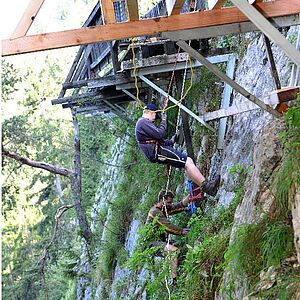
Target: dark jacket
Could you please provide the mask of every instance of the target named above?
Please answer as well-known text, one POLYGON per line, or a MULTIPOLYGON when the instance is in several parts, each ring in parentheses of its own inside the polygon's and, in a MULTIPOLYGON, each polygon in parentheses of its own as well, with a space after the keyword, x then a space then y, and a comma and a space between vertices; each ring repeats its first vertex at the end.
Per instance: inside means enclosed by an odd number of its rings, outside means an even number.
MULTIPOLYGON (((165 213, 163 209, 161 209, 155 205, 149 210, 148 217, 146 223, 146 224, 150 224, 154 219, 156 217, 158 217, 157 222, 160 225, 165 227, 166 232, 171 234, 178 235, 183 235, 183 228, 180 227, 170 222, 171 221, 167 218, 165 213)), ((171 207, 167 208, 167 211, 168 215, 171 215, 179 213, 185 211, 185 207, 181 201, 172 205, 171 207)), ((165 237, 161 237, 162 240, 165 240, 165 237)))
POLYGON ((166 133, 166 128, 167 126, 165 117, 162 120, 158 128, 153 122, 146 118, 142 117, 137 121, 135 129, 135 136, 140 148, 150 162, 156 162, 156 157, 155 148, 156 142, 150 143, 142 143, 150 140, 157 140, 159 145, 164 145, 169 146, 173 143, 169 140, 165 140, 164 137, 166 133))

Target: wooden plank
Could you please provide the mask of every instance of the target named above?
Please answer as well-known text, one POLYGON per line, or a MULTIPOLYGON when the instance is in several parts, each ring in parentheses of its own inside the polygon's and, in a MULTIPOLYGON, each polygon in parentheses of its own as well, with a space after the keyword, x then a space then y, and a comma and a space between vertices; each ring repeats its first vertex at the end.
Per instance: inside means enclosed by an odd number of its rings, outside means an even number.
POLYGON ((97 96, 96 93, 87 93, 85 94, 77 95, 60 98, 55 99, 51 100, 51 104, 53 105, 57 104, 61 104, 70 102, 75 101, 85 101, 93 99, 97 99, 105 96, 101 95, 97 96))
MULTIPOLYGON (((249 20, 235 7, 227 7, 220 10, 211 10, 151 19, 145 19, 136 21, 77 29, 51 33, 47 33, 28 36, 12 40, 2 40, 2 56, 7 56, 17 54, 68 47, 78 45, 94 43, 101 41, 107 41, 123 39, 133 37, 158 34, 165 31, 172 31, 223 25, 227 24, 244 22, 249 20)), ((257 6, 266 18, 280 16, 292 15, 300 13, 300 1, 296 0, 277 0, 277 1, 257 3, 257 6)))
MULTIPOLYGON (((137 75, 147 75, 168 72, 172 72, 174 68, 174 64, 165 64, 167 65, 162 65, 152 66, 145 68, 141 68, 137 69, 137 75)), ((224 62, 228 60, 229 55, 216 55, 218 56, 208 57, 208 60, 213 63, 219 63, 224 62)), ((186 61, 184 62, 178 62, 176 65, 175 69, 176 71, 185 69, 186 67, 186 61)), ((192 67, 195 68, 202 66, 200 62, 196 60, 197 61, 192 60, 192 67)), ((131 71, 131 76, 134 76, 133 71, 131 71)))
POLYGON ((216 66, 211 63, 198 52, 187 44, 186 42, 182 41, 178 41, 177 43, 181 48, 187 52, 194 58, 198 60, 207 68, 217 76, 225 82, 229 84, 231 86, 237 91, 249 100, 253 102, 255 104, 259 106, 266 111, 277 117, 281 117, 281 114, 279 113, 271 107, 267 105, 262 101, 253 95, 251 94, 241 86, 234 81, 225 74, 219 70, 216 66))
POLYGON ((223 6, 226 1, 227 0, 208 0, 208 9, 210 10, 215 9, 219 9, 223 6))
POLYGON ((86 108, 101 104, 104 100, 109 99, 111 103, 116 104, 122 104, 130 102, 131 99, 127 98, 129 97, 124 97, 124 93, 123 95, 119 95, 113 98, 106 98, 108 97, 99 98, 87 101, 77 101, 65 103, 62 104, 62 106, 65 110, 65 108, 70 108, 77 107, 86 108))
POLYGON ((96 79, 90 80, 88 83, 88 88, 96 88, 112 86, 120 84, 129 83, 134 82, 134 78, 129 77, 124 74, 120 73, 120 74, 111 75, 103 77, 96 79))
POLYGON ((115 15, 114 10, 114 6, 113 1, 109 0, 99 0, 100 2, 101 10, 102 14, 102 18, 103 24, 112 24, 116 23, 115 15))
POLYGON ((126 1, 128 12, 129 21, 135 21, 139 20, 139 17, 138 4, 137 0, 126 0, 126 1))
POLYGON ((31 0, 28 5, 23 15, 13 33, 10 38, 13 39, 21 37, 26 35, 37 15, 44 1, 45 0, 31 0))
POLYGON ((186 0, 166 0, 166 4, 168 16, 172 15, 176 15, 180 14, 182 7, 185 1, 186 0))
MULTIPOLYGON (((281 33, 267 20, 263 14, 262 14, 245 0, 231 0, 243 13, 246 16, 265 34, 275 43, 276 43, 278 47, 282 49, 285 53, 296 65, 300 67, 300 53, 281 33)), ((258 2, 257 7, 259 4, 263 4, 258 2)), ((297 2, 300 4, 300 1, 297 2)))
POLYGON ((268 95, 272 103, 278 103, 285 102, 296 99, 299 92, 299 87, 283 87, 285 88, 278 89, 272 92, 268 95))

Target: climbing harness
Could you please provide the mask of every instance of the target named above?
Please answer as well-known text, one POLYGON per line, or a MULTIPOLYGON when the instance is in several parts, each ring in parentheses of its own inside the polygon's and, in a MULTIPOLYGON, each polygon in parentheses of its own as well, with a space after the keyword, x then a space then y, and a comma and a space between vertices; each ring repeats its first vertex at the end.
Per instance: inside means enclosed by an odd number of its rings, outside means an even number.
MULTIPOLYGON (((194 71, 192 65, 192 61, 189 54, 188 53, 188 58, 190 65, 191 79, 190 84, 184 95, 181 95, 181 97, 175 104, 170 106, 163 109, 159 109, 153 112, 165 112, 168 110, 180 105, 183 100, 184 100, 191 88, 192 88, 193 84, 194 71)), ((134 37, 130 40, 132 41, 131 48, 133 57, 132 62, 133 60, 133 72, 136 91, 136 97, 140 107, 144 110, 144 106, 142 102, 139 97, 139 91, 137 75, 137 71, 135 59, 136 59, 134 48, 134 37)), ((167 97, 165 98, 169 99, 169 94, 174 76, 179 55, 180 48, 178 48, 177 56, 176 59, 171 76, 170 82, 168 88, 167 97)))
POLYGON ((194 198, 193 191, 192 181, 190 180, 188 180, 188 185, 190 193, 190 195, 189 199, 191 200, 193 200, 188 203, 188 209, 192 214, 196 214, 197 213, 197 209, 193 198, 194 198))
POLYGON ((195 201, 199 199, 204 200, 205 198, 200 187, 195 187, 197 188, 193 189, 193 185, 191 180, 188 180, 189 193, 189 198, 190 202, 188 204, 186 211, 190 212, 193 216, 193 214, 197 214, 197 208, 195 202, 195 201))

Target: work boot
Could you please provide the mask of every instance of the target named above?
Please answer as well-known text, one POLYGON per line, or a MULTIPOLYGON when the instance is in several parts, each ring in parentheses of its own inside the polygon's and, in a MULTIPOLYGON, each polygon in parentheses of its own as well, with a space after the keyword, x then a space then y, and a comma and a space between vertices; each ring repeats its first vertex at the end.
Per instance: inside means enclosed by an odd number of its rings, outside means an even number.
POLYGON ((202 190, 205 194, 206 193, 211 196, 215 196, 217 193, 220 183, 220 179, 221 179, 220 175, 217 175, 215 179, 211 181, 207 181, 207 180, 203 182, 202 186, 202 190))

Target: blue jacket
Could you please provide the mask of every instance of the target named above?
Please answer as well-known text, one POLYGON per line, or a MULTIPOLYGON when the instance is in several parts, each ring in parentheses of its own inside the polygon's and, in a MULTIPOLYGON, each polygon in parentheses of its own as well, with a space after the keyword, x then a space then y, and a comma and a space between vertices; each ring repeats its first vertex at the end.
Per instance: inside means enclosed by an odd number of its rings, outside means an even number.
POLYGON ((142 117, 137 121, 135 129, 135 136, 140 148, 150 162, 156 162, 155 148, 156 142, 150 143, 142 143, 150 140, 157 140, 159 145, 166 145, 168 146, 173 144, 170 140, 165 140, 164 137, 166 133, 166 129, 167 125, 166 120, 167 119, 163 118, 158 128, 153 122, 146 118, 142 117))

